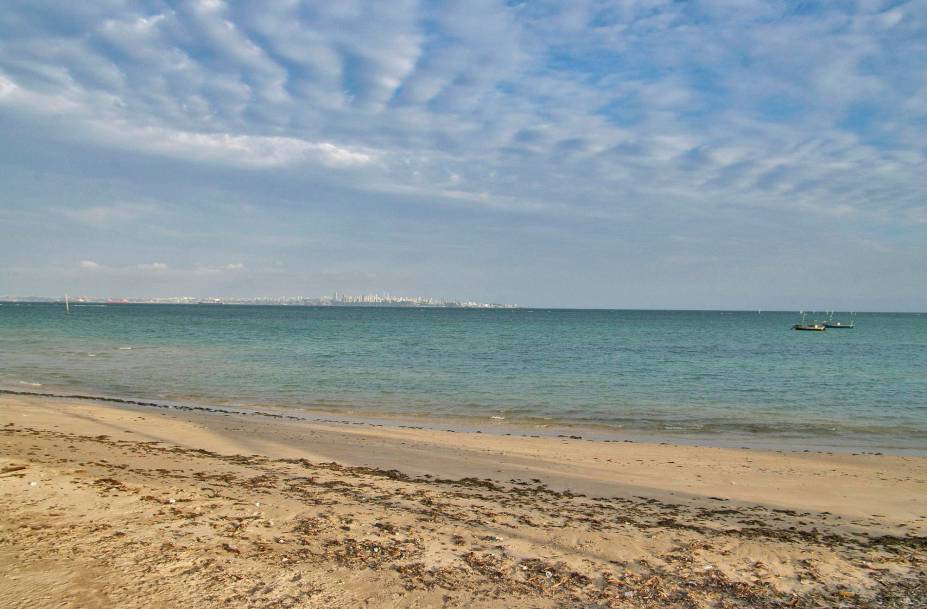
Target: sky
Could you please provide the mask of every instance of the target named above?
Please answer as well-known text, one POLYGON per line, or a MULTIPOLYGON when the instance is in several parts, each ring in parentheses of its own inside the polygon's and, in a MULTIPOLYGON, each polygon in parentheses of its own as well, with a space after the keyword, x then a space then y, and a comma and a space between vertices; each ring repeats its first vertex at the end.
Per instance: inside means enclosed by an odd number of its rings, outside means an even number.
POLYGON ((0 294, 207 297, 383 292, 539 306, 630 308, 927 310, 927 1, 595 1, 331 1, 5 0, 0 11, 0 294))

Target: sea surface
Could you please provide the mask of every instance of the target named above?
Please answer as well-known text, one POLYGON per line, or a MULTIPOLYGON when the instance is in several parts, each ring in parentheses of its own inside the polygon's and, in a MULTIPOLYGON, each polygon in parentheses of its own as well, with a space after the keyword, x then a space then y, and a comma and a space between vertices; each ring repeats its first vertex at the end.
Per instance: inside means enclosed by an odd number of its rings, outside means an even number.
POLYGON ((856 329, 820 332, 792 332, 795 312, 372 308, 169 305, 72 305, 68 315, 62 305, 2 303, 0 307, 0 387, 8 390, 91 395, 252 409, 272 408, 304 413, 331 411, 354 416, 404 416, 469 426, 515 425, 537 430, 585 428, 592 434, 649 437, 720 444, 874 450, 927 453, 927 314, 856 313, 856 329))

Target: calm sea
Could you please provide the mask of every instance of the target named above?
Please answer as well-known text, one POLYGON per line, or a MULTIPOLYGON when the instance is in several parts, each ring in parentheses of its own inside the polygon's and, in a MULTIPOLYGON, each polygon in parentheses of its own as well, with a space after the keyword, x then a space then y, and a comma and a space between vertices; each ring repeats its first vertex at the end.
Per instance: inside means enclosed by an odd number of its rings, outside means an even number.
POLYGON ((820 333, 791 331, 796 313, 560 310, 465 310, 455 309, 141 305, 73 306, 68 316, 61 305, 0 303, 0 386, 10 390, 71 393, 189 403, 418 416, 497 425, 500 420, 539 429, 575 424, 602 434, 649 435, 718 443, 927 451, 927 314, 856 314, 856 329, 820 333))

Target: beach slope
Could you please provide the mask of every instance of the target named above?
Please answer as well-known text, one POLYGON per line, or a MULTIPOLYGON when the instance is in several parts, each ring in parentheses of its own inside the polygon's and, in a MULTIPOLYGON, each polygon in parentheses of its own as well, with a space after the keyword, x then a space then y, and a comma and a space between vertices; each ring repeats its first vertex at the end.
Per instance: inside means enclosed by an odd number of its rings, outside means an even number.
POLYGON ((94 402, 0 395, 0 607, 372 607, 924 607, 927 596, 927 461, 924 457, 778 452, 468 433, 356 424, 287 421, 269 417, 113 406, 94 402))

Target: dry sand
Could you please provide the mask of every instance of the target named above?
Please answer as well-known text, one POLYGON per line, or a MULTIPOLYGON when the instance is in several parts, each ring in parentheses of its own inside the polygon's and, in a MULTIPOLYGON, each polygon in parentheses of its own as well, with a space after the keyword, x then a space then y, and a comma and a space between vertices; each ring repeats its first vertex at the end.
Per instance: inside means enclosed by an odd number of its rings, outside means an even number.
POLYGON ((464 433, 352 424, 295 422, 266 417, 111 405, 75 400, 0 395, 0 607, 148 608, 249 607, 506 607, 927 607, 927 457, 801 453, 464 433))

